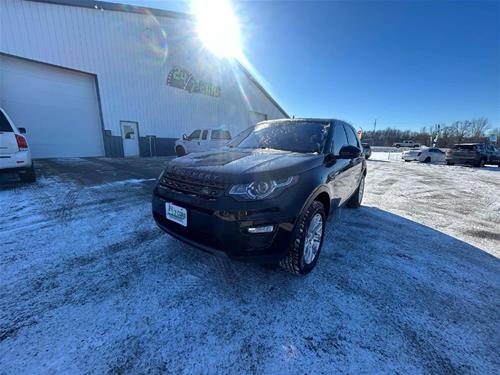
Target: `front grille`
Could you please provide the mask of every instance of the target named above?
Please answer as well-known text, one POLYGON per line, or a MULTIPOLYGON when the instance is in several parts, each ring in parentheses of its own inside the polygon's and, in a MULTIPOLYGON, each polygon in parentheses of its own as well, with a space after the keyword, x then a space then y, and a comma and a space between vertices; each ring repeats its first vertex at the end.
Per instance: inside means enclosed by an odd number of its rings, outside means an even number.
POLYGON ((222 196, 227 186, 223 183, 217 182, 212 179, 203 179, 172 173, 165 173, 160 182, 160 186, 183 193, 200 197, 216 199, 215 198, 222 196))

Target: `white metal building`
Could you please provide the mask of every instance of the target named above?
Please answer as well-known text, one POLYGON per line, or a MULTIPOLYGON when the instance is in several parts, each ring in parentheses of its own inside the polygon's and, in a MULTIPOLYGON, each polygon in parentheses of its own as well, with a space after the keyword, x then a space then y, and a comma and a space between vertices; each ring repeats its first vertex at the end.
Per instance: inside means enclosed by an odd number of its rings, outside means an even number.
POLYGON ((86 0, 0 0, 0 106, 6 110, 17 126, 26 128, 28 140, 34 157, 143 156, 172 154, 174 140, 196 128, 219 127, 229 128, 234 135, 259 120, 288 117, 286 113, 241 64, 218 58, 203 48, 196 35, 192 18, 188 15, 167 11, 86 0))

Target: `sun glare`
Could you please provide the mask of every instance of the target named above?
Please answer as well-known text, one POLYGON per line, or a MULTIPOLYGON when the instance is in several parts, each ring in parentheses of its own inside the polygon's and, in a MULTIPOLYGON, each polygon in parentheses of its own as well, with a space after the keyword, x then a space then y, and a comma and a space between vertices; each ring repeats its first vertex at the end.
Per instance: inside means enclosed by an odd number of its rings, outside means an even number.
POLYGON ((191 0, 191 10, 196 18, 198 35, 206 48, 218 56, 228 58, 241 59, 243 56, 240 38, 240 26, 239 21, 231 6, 229 0, 191 0))

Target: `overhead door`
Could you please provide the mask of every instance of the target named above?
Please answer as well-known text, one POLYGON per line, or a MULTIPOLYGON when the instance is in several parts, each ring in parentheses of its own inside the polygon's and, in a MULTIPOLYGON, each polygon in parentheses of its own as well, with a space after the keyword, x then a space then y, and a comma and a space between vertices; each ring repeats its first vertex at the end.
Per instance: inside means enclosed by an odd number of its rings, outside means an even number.
POLYGON ((253 111, 249 111, 249 125, 252 126, 258 123, 259 122, 267 120, 267 115, 265 114, 253 111))
POLYGON ((87 74, 3 55, 0 55, 0 105, 9 115, 17 127, 24 127, 27 131, 26 135, 34 158, 103 156, 104 152, 96 89, 94 76, 87 74))

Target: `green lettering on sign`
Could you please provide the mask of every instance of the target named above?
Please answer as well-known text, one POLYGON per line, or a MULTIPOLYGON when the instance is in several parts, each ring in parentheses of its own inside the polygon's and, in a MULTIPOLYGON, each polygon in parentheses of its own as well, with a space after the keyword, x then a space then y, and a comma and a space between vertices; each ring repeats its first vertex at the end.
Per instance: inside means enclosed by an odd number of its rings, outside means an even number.
POLYGON ((200 80, 195 79, 191 73, 187 70, 179 66, 174 66, 169 73, 167 79, 167 85, 185 90, 191 93, 199 93, 204 95, 216 97, 220 97, 221 91, 220 87, 215 85, 211 83, 200 80))

